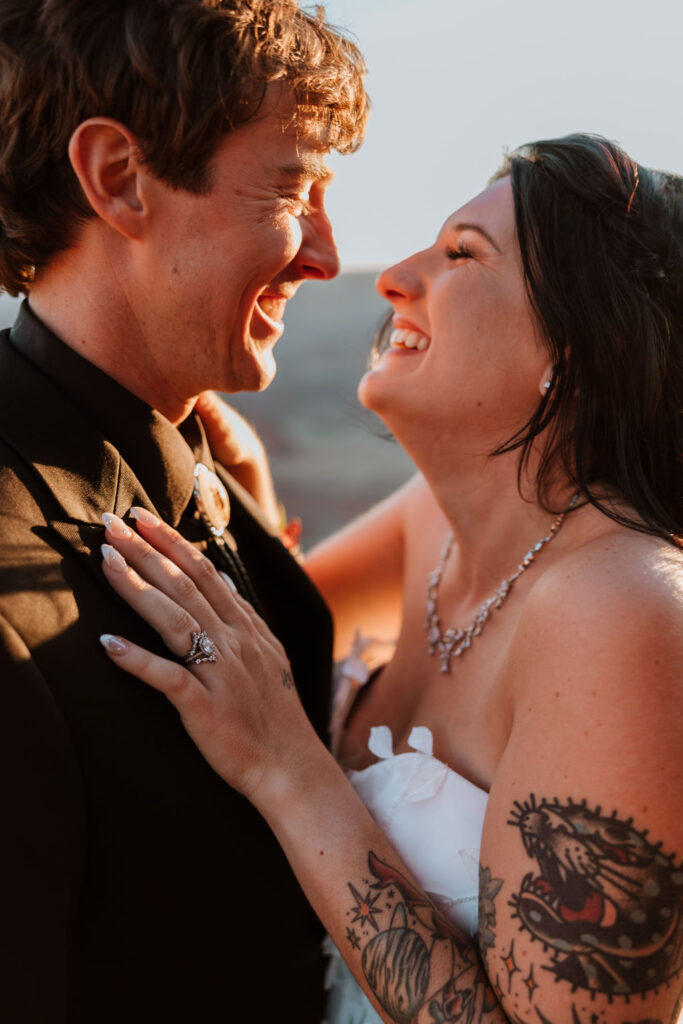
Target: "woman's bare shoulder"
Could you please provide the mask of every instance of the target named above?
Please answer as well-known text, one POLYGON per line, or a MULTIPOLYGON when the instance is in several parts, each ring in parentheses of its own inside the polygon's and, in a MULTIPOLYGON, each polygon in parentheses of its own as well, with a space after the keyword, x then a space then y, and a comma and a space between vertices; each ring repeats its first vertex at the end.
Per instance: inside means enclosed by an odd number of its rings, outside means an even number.
POLYGON ((528 608, 530 614, 549 613, 553 607, 561 606, 563 616, 574 613, 579 615, 599 613, 600 619, 637 610, 646 621, 653 613, 677 616, 683 614, 683 550, 664 540, 614 525, 615 527, 574 546, 541 575, 529 593, 528 608))
POLYGON ((667 542, 617 526, 572 548, 539 576, 527 597, 515 638, 513 662, 521 666, 520 680, 536 679, 541 686, 549 671, 557 681, 577 690, 598 683, 606 701, 630 692, 637 696, 646 685, 651 691, 676 693, 679 701, 683 698, 683 552, 667 542), (531 660, 536 671, 528 671, 531 660))
POLYGON ((674 547, 648 537, 611 530, 559 558, 535 583, 528 595, 506 663, 504 684, 511 697, 513 727, 504 760, 505 770, 519 780, 526 757, 539 779, 538 788, 554 787, 630 810, 647 807, 648 826, 678 850, 682 839, 679 816, 671 813, 683 783, 683 764, 679 755, 683 730, 683 557, 674 547))

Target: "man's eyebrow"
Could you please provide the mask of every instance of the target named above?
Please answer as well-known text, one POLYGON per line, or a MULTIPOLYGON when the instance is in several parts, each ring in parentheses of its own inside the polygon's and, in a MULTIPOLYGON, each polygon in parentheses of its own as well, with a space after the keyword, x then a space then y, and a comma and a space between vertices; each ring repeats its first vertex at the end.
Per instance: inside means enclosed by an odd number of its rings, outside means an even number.
POLYGON ((480 225, 470 222, 464 223, 460 222, 451 226, 452 230, 460 232, 468 230, 475 231, 482 235, 500 254, 501 250, 499 246, 490 234, 480 225))
POLYGON ((313 182, 330 181, 334 176, 334 172, 325 165, 318 161, 311 159, 309 160, 304 158, 299 161, 278 167, 278 172, 285 178, 310 178, 313 182))

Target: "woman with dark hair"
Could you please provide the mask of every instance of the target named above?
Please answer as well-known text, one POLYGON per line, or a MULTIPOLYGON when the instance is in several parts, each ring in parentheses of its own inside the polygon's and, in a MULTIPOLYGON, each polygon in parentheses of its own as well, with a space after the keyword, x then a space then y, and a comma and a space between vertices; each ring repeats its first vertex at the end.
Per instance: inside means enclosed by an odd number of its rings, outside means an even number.
POLYGON ((683 290, 682 269, 683 225, 683 178, 639 167, 618 147, 594 136, 576 136, 524 146, 509 157, 495 178, 510 177, 514 195, 516 224, 527 290, 554 367, 547 402, 538 406, 528 424, 507 444, 523 451, 522 465, 529 457, 534 438, 549 427, 537 476, 537 492, 540 500, 550 483, 553 464, 559 461, 567 478, 601 511, 626 526, 667 539, 683 532, 683 429, 681 418, 683 367, 683 290), (610 494, 628 506, 620 511, 603 500, 610 494))
MULTIPOLYGON (((680 812, 683 655, 683 186, 680 178, 646 170, 605 139, 578 135, 524 147, 511 154, 485 191, 448 218, 434 245, 382 273, 377 286, 395 310, 358 392, 363 403, 378 413, 419 467, 419 474, 389 499, 312 552, 305 564, 333 610, 342 664, 333 721, 333 759, 304 716, 282 648, 248 603, 224 584, 206 560, 145 509, 132 510, 139 532, 108 516, 104 571, 115 590, 158 630, 177 661, 152 655, 121 638, 103 637, 103 645, 121 667, 167 695, 210 764, 262 812, 356 981, 333 960, 329 1021, 597 1024, 668 1023, 675 1015, 683 972, 683 817, 680 812), (396 645, 393 657, 372 675, 367 670, 374 648, 364 637, 396 645)), ((268 921, 263 922, 264 987, 268 977, 268 921)), ((212 424, 219 459, 229 440, 212 424)), ((239 879, 235 884, 268 887, 268 879, 239 879)), ((273 1019, 294 1019, 292 1008, 276 1008, 273 1019)), ((273 892, 272 914, 286 913, 273 892)))

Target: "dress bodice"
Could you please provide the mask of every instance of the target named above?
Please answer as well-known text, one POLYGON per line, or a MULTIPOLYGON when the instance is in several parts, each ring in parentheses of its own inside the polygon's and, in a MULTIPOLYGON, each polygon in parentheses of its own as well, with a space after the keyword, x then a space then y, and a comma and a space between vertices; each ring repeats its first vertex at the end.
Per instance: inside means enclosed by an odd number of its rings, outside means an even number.
MULTIPOLYGON (((411 752, 393 755, 391 731, 385 726, 372 728, 369 747, 379 760, 363 770, 349 773, 349 780, 378 824, 420 884, 442 910, 467 934, 474 933, 477 925, 478 863, 487 793, 459 775, 432 755, 433 744, 430 729, 414 727, 408 741, 411 752)), ((326 981, 330 994, 327 1018, 328 1024, 377 1024, 380 1020, 336 950, 328 939, 327 951, 332 954, 326 981)))

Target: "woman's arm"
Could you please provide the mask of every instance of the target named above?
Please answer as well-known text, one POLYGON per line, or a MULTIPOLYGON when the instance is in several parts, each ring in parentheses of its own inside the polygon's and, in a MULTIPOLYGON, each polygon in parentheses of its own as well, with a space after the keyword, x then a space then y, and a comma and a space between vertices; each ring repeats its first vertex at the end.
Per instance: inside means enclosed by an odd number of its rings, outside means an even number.
MULTIPOLYGON (((119 638, 102 638, 109 655, 124 669, 163 692, 176 707, 187 730, 217 772, 254 804, 271 826, 313 906, 367 994, 389 1022, 410 1021, 418 1013, 431 1022, 426 1009, 452 979, 454 970, 465 971, 478 991, 478 1001, 490 1021, 503 1024, 505 1018, 486 994, 487 982, 478 963, 475 945, 455 929, 433 904, 381 832, 308 721, 300 703, 282 646, 244 600, 230 592, 209 562, 167 526, 139 524, 140 529, 167 558, 163 558, 116 519, 108 519, 108 538, 117 548, 105 547, 104 572, 114 589, 160 633, 170 651, 180 658, 187 653, 191 634, 203 628, 216 643, 215 663, 196 664, 190 671, 181 664, 154 655, 119 638)), ((268 945, 266 909, 258 910, 264 917, 264 949, 254 955, 278 955, 268 945)))
POLYGON ((238 412, 219 397, 215 392, 207 391, 199 395, 195 408, 203 423, 211 451, 215 459, 224 466, 256 501, 274 529, 280 528, 280 508, 276 495, 266 451, 256 431, 238 412))
POLYGON ((305 558, 304 567, 324 596, 333 614, 335 629, 335 657, 340 658, 348 654, 357 628, 364 634, 389 643, 397 639, 402 621, 404 572, 406 561, 406 547, 410 542, 409 522, 418 511, 422 530, 429 530, 437 519, 443 518, 421 474, 416 474, 404 485, 366 513, 315 547, 305 558))
MULTIPOLYGON (((203 626, 217 643, 217 663, 186 668, 131 646, 112 655, 123 668, 163 691, 176 706, 190 734, 216 770, 254 803, 275 832, 307 895, 362 986, 390 1022, 552 1024, 634 1024, 645 1019, 669 1024, 676 1004, 683 961, 683 869, 675 853, 683 841, 675 794, 680 792, 679 722, 672 723, 672 707, 680 707, 681 641, 674 631, 654 656, 649 642, 665 611, 661 601, 628 632, 630 605, 617 594, 615 611, 604 615, 604 595, 583 591, 573 601, 566 585, 544 591, 522 618, 507 681, 518 697, 512 735, 491 793, 482 850, 479 941, 473 941, 456 930, 429 899, 369 815, 310 726, 299 703, 281 646, 244 601, 229 594, 210 564, 168 528, 140 526, 146 537, 173 560, 167 562, 135 536, 115 542, 145 578, 121 566, 104 568, 116 591, 157 628, 176 656, 185 653, 189 632, 203 626)), ((669 612, 665 626, 681 621, 669 612)))
POLYGON ((683 589, 680 573, 655 572, 646 559, 628 559, 634 547, 598 542, 545 574, 529 595, 505 672, 515 709, 511 734, 491 788, 481 853, 482 867, 499 888, 492 904, 480 902, 481 948, 488 976, 510 1019, 578 1024, 641 1024, 645 1021, 674 1024, 683 982, 683 760, 680 753, 683 722, 683 589))

